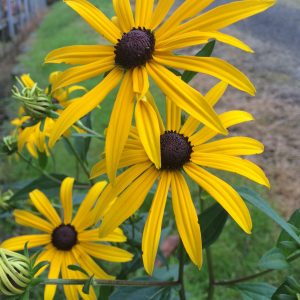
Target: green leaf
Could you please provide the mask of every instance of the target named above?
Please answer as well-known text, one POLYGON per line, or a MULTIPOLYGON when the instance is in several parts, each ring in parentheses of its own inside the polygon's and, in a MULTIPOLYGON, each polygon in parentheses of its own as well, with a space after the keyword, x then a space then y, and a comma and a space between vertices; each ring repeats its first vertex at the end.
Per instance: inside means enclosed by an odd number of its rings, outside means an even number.
POLYGON ((46 169, 45 168, 47 165, 48 161, 48 157, 46 153, 44 152, 39 152, 38 150, 38 161, 39 165, 42 169, 46 169))
MULTIPOLYGON (((203 57, 210 57, 213 52, 215 45, 215 40, 209 42, 194 56, 203 57)), ((192 80, 197 73, 198 72, 189 71, 185 71, 182 76, 182 80, 188 83, 192 80)))
POLYGON ((90 286, 92 285, 94 277, 94 275, 90 277, 85 283, 82 289, 82 291, 83 293, 88 295, 90 291, 90 286))
POLYGON ((32 269, 33 274, 31 275, 35 275, 39 270, 45 266, 49 265, 50 263, 47 261, 43 261, 39 263, 32 269))
POLYGON ((274 300, 286 300, 284 299, 291 300, 297 300, 297 294, 300 294, 300 285, 293 277, 289 277, 281 284, 273 295, 271 299, 274 300))
POLYGON ((84 269, 77 265, 68 265, 68 269, 75 271, 78 271, 88 276, 90 275, 84 270, 84 269))
POLYGON ((99 291, 99 299, 104 300, 109 300, 110 296, 113 291, 114 288, 111 286, 100 286, 99 291))
POLYGON ((275 287, 269 284, 265 283, 244 283, 242 284, 238 284, 234 285, 234 288, 238 289, 240 292, 243 298, 243 300, 270 300, 276 289, 275 287))
POLYGON ((258 267, 264 270, 271 269, 278 270, 285 269, 289 267, 289 265, 283 253, 277 248, 273 248, 265 253, 258 263, 258 267))
POLYGON ((228 217, 228 213, 217 203, 208 208, 202 213, 199 216, 199 222, 201 230, 202 236, 202 248, 206 248, 208 247, 216 241, 220 235, 224 227, 228 217))
MULTIPOLYGON (((295 243, 294 239, 293 239, 284 231, 282 231, 278 239, 277 243, 277 247, 283 251, 283 252, 286 256, 290 256, 292 254, 296 251, 300 249, 300 248, 299 244, 295 243)), ((296 230, 300 230, 300 208, 293 213, 288 222, 293 226, 296 227, 296 230)))
POLYGON ((238 192, 242 197, 244 200, 250 203, 260 210, 262 212, 269 217, 275 222, 291 237, 300 245, 300 239, 299 237, 290 224, 287 223, 276 211, 272 209, 268 203, 256 193, 253 191, 246 188, 236 188, 238 192))

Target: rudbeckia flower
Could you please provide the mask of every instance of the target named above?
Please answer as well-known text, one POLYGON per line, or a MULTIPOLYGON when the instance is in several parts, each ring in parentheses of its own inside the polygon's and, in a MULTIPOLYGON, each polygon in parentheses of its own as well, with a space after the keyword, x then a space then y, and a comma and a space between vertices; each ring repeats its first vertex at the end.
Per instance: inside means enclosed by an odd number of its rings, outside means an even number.
MULTIPOLYGON (((28 242, 28 248, 43 247, 43 251, 38 256, 36 264, 43 261, 48 261, 50 265, 49 269, 48 278, 55 279, 61 277, 65 279, 82 279, 86 277, 83 273, 69 269, 68 265, 80 265, 90 276, 94 274, 96 278, 101 279, 113 280, 115 277, 108 274, 96 263, 92 257, 102 260, 113 262, 126 262, 132 260, 132 254, 119 248, 107 244, 106 242, 123 242, 127 240, 120 228, 116 229, 105 237, 99 238, 97 229, 90 228, 93 224, 93 220, 89 212, 99 197, 107 182, 98 182, 90 189, 73 218, 73 208, 72 193, 74 178, 66 178, 61 185, 60 196, 60 201, 62 206, 61 217, 51 204, 47 197, 40 190, 35 190, 29 194, 31 201, 41 216, 25 210, 15 210, 14 215, 18 224, 36 229, 43 232, 42 234, 35 234, 18 236, 7 240, 2 243, 0 247, 14 251, 23 250, 26 243, 28 242)), ((91 287, 89 295, 85 295, 82 291, 82 286, 74 285, 64 285, 64 291, 67 299, 72 300, 79 299, 79 294, 84 299, 97 299, 94 289, 91 287)), ((56 285, 46 285, 44 293, 44 299, 50 300, 54 298, 56 291, 56 285)))
MULTIPOLYGON (((136 0, 134 16, 131 9, 130 0, 112 0, 116 17, 111 21, 98 9, 86 0, 64 0, 72 8, 94 29, 109 42, 109 45, 69 46, 52 51, 46 58, 45 63, 64 63, 78 65, 63 72, 54 89, 58 89, 65 86, 94 77, 106 72, 107 76, 93 89, 83 97, 68 107, 62 114, 54 128, 49 145, 53 146, 65 130, 78 120, 91 111, 122 81, 114 106, 107 132, 106 144, 107 162, 107 170, 110 180, 114 181, 116 169, 130 129, 135 96, 139 99, 145 95, 149 88, 149 75, 163 92, 179 107, 195 118, 216 131, 227 134, 216 114, 206 102, 202 95, 171 72, 168 67, 204 73, 214 76, 251 95, 255 94, 255 89, 247 77, 234 67, 221 59, 209 57, 179 56, 172 54, 176 50, 205 43, 210 39, 215 39, 250 52, 252 51, 247 45, 235 38, 218 31, 245 18, 263 11, 274 4, 274 0, 248 0, 222 5, 207 12, 203 12, 214 0, 193 1, 189 0, 185 1, 168 17, 167 16, 175 0, 159 0, 155 7, 154 0, 136 0)), ((157 167, 160 162, 156 161, 157 167)))
MULTIPOLYGON (((156 124, 153 120, 156 112, 149 100, 139 100, 137 109, 144 111, 146 128, 137 123, 137 128, 132 128, 121 157, 119 168, 130 167, 115 179, 115 183, 106 199, 118 198, 111 206, 107 213, 102 214, 103 208, 109 205, 107 201, 99 202, 96 207, 97 220, 101 219, 100 236, 108 234, 139 209, 153 185, 157 181, 156 190, 145 226, 142 241, 143 261, 146 270, 150 275, 153 271, 154 263, 160 238, 163 216, 168 194, 170 189, 176 224, 183 244, 191 260, 200 268, 202 263, 201 234, 196 210, 184 174, 187 175, 213 197, 230 215, 246 233, 250 233, 252 226, 251 218, 247 207, 238 193, 227 183, 205 169, 207 167, 237 173, 255 182, 269 187, 269 182, 264 173, 258 166, 240 156, 262 153, 264 148, 262 144, 256 140, 248 137, 231 137, 210 141, 217 136, 217 132, 206 126, 198 128, 201 124, 191 116, 181 126, 181 110, 167 97, 167 121, 166 128, 158 116, 156 124), (148 154, 151 146, 159 151, 155 152, 161 161, 161 167, 157 168, 148 154), (146 116, 152 114, 152 118, 146 116)), ((243 111, 231 111, 220 114, 220 120, 225 128, 254 119, 249 113, 243 111)), ((211 89, 206 96, 207 102, 213 106, 223 94, 226 88, 226 83, 221 82, 211 89)), ((91 174, 93 178, 105 173, 106 167, 106 160, 102 160, 93 167, 91 174)))

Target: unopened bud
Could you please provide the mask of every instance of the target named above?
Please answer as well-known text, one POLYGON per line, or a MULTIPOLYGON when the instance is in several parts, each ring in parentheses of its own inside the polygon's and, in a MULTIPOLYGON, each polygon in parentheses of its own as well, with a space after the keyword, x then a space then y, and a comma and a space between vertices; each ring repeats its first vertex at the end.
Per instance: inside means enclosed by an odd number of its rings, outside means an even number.
POLYGON ((32 278, 30 271, 30 262, 29 258, 25 256, 18 253, 14 252, 1 248, 0 249, 0 294, 3 294, 7 296, 14 296, 23 294, 31 282, 32 278))
POLYGON ((2 141, 0 143, 0 153, 2 154, 11 155, 18 151, 17 138, 14 136, 5 136, 7 137, 3 137, 2 141))
POLYGON ((13 192, 11 190, 7 190, 7 191, 3 193, 1 189, 0 192, 0 209, 7 209, 9 206, 8 202, 11 198, 13 196, 13 192))

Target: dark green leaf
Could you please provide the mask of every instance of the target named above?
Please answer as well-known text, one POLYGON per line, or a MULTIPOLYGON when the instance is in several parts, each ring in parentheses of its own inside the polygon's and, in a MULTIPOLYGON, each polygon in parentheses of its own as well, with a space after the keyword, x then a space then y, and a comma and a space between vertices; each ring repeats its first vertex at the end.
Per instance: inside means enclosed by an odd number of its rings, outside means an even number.
MULTIPOLYGON (((214 49, 215 45, 215 40, 213 40, 206 44, 195 56, 202 57, 207 57, 211 56, 212 53, 214 49)), ((189 71, 185 71, 182 76, 182 80, 186 82, 187 83, 189 83, 197 73, 198 72, 189 71)))
POLYGON ((109 300, 109 298, 114 289, 112 286, 100 286, 99 293, 99 298, 102 300, 109 300))
POLYGON ((77 265, 68 265, 68 269, 75 271, 78 271, 88 276, 89 276, 89 275, 84 269, 77 265))
POLYGON ((250 203, 260 210, 262 212, 269 217, 275 222, 291 237, 299 244, 300 244, 300 239, 299 237, 291 226, 291 225, 286 222, 277 212, 273 210, 267 202, 256 193, 253 191, 246 188, 237 188, 237 190, 244 200, 250 203))
POLYGON ((48 157, 46 153, 44 152, 38 152, 38 161, 39 165, 42 169, 46 169, 45 168, 47 165, 48 161, 48 157))
POLYGON ((285 257, 283 253, 278 248, 274 248, 266 252, 260 260, 258 266, 262 269, 264 270, 269 269, 279 270, 288 268, 289 266, 288 262, 287 262, 285 257))
POLYGON ((202 235, 202 248, 206 248, 208 247, 216 241, 220 235, 224 227, 228 217, 228 213, 217 203, 216 203, 205 210, 204 212, 200 214, 199 219, 200 226, 202 235))
MULTIPOLYGON (((286 256, 288 256, 292 254, 299 249, 300 249, 300 245, 296 243, 295 243, 294 239, 291 238, 289 234, 288 234, 284 231, 282 231, 278 239, 277 243, 277 247, 281 249, 286 256)), ((300 230, 300 208, 293 213, 288 222, 295 227, 296 227, 296 230, 300 230)))
POLYGON ((35 275, 39 270, 45 266, 49 265, 49 262, 47 261, 43 261, 39 263, 32 269, 33 274, 31 275, 35 275))
POLYGON ((279 287, 273 295, 272 298, 272 300, 294 300, 298 300, 297 296, 296 296, 298 292, 300 295, 300 284, 292 277, 288 277, 279 287))
POLYGON ((244 300, 270 300, 276 289, 275 287, 269 284, 265 283, 245 283, 241 284, 238 284, 234 285, 234 288, 238 289, 241 293, 244 300))
POLYGON ((94 275, 90 277, 85 283, 82 289, 82 292, 88 295, 90 291, 90 286, 92 285, 93 281, 94 275))

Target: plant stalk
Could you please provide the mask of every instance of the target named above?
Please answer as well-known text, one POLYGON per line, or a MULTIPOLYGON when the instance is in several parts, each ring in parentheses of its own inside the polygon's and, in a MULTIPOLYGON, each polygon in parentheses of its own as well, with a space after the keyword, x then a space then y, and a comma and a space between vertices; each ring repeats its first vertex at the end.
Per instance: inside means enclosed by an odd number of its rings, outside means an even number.
POLYGON ((179 253, 178 257, 179 261, 178 278, 178 283, 180 284, 180 288, 179 293, 180 300, 186 300, 185 292, 184 279, 184 260, 185 252, 184 247, 182 241, 180 241, 179 249, 179 253))

